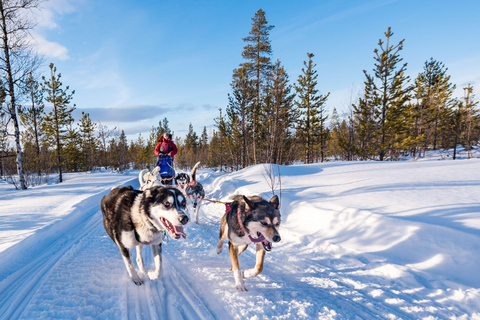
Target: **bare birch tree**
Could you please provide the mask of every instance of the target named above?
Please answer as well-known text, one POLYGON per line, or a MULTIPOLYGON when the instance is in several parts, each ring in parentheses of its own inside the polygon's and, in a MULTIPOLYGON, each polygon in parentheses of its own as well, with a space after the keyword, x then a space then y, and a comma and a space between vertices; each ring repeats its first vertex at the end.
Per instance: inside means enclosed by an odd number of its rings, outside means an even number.
POLYGON ((31 41, 29 41, 29 31, 33 29, 35 22, 31 19, 29 14, 33 10, 38 8, 41 0, 0 0, 0 67, 1 77, 6 80, 5 90, 9 98, 7 112, 13 125, 16 154, 16 163, 20 187, 23 190, 27 188, 22 165, 22 153, 20 141, 20 134, 19 125, 17 117, 17 98, 15 94, 15 87, 20 85, 20 82, 38 65, 39 59, 31 49, 31 41))

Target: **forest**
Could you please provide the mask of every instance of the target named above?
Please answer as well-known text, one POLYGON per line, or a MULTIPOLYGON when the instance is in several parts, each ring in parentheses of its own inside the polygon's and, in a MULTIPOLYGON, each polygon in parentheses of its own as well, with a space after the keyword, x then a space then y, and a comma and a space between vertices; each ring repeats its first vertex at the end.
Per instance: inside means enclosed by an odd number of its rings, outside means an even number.
MULTIPOLYGON (((239 65, 232 72, 227 105, 219 109, 212 130, 194 128, 190 123, 186 138, 175 136, 167 118, 160 115, 158 125, 152 127, 149 136, 141 136, 129 142, 123 128, 116 127, 110 128, 91 119, 88 113, 83 112, 80 119, 73 119, 75 91, 61 82, 61 74, 53 63, 49 64, 50 74, 42 75, 38 71, 44 61, 32 51, 25 39, 30 27, 28 19, 19 12, 26 7, 2 6, 0 8, 1 19, 0 82, 0 178, 12 183, 19 189, 44 183, 54 174, 62 183, 64 173, 97 170, 104 168, 118 170, 152 168, 156 160, 153 151, 160 136, 165 132, 172 133, 179 150, 174 162, 177 168, 191 168, 198 160, 206 167, 229 171, 237 170, 259 163, 289 164, 334 161, 396 161, 408 158, 419 159, 429 150, 448 150, 455 161, 458 146, 463 146, 469 157, 471 149, 478 148, 480 136, 480 117, 473 87, 469 84, 463 88, 463 97, 453 96, 457 86, 451 81, 446 65, 434 58, 427 57, 422 70, 414 79, 407 76, 407 64, 401 56, 405 38, 398 41, 390 27, 382 34, 376 46, 372 44, 373 64, 363 69, 364 83, 362 91, 346 111, 334 106, 327 109, 329 93, 318 85, 318 77, 329 77, 318 73, 314 52, 298 58, 304 65, 297 79, 290 79, 280 60, 274 58, 269 33, 275 27, 268 23, 265 12, 259 8, 252 19, 251 29, 243 39, 244 47, 239 56, 239 65)), ((38 4, 33 0, 25 0, 25 6, 38 4)))

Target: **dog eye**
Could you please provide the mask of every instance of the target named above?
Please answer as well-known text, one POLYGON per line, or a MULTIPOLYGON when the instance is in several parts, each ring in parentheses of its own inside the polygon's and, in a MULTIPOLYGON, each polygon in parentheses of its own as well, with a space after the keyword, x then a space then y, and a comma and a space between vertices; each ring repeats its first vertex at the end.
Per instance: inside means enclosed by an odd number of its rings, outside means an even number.
POLYGON ((267 226, 268 224, 267 223, 262 221, 261 224, 263 226, 267 226))
POLYGON ((170 203, 168 202, 167 202, 163 205, 168 208, 169 206, 170 208, 170 203))
POLYGON ((275 225, 277 228, 280 224, 280 222, 277 222, 275 225))

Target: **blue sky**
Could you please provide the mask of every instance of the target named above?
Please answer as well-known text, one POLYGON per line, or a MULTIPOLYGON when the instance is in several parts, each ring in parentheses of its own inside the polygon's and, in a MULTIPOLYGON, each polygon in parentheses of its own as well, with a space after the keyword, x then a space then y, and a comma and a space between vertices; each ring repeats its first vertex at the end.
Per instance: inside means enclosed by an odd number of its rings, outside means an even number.
POLYGON ((458 88, 456 94, 460 97, 464 86, 469 83, 473 84, 479 99, 480 73, 480 1, 355 1, 339 0, 320 1, 244 0, 240 1, 86 0, 52 0, 45 3, 41 19, 33 34, 37 41, 39 51, 45 55, 44 75, 48 72, 48 63, 53 62, 62 76, 62 82, 76 91, 73 101, 79 110, 89 112, 93 120, 112 128, 116 126, 125 131, 130 139, 136 139, 140 131, 145 138, 152 127, 166 116, 176 136, 185 136, 190 122, 199 134, 205 125, 210 133, 219 108, 226 108, 233 69, 243 62, 241 55, 244 44, 241 38, 248 35, 255 12, 260 8, 265 11, 268 22, 275 26, 270 35, 274 61, 278 58, 287 70, 292 83, 297 80, 308 52, 313 52, 318 74, 318 88, 321 93, 332 93, 326 104, 330 112, 335 108, 341 112, 347 111, 350 104, 357 98, 363 83, 363 69, 370 71, 374 67, 373 52, 388 27, 392 27, 394 44, 405 38, 404 49, 400 54, 408 64, 406 73, 413 78, 422 70, 424 62, 431 57, 444 63, 458 88))

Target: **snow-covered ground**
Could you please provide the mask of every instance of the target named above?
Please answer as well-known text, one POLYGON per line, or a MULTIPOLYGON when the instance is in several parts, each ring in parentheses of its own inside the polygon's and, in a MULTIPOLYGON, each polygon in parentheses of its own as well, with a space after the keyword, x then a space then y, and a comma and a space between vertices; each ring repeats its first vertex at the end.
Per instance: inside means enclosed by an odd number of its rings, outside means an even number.
MULTIPOLYGON (((280 167, 282 182, 282 224, 280 230, 282 240, 267 254, 264 271, 257 278, 245 279, 248 292, 238 292, 235 287, 226 243, 223 254, 216 255, 219 223, 225 209, 223 204, 206 203, 202 206, 199 226, 189 222, 186 228, 187 240, 170 240, 164 247, 164 277, 137 287, 129 279, 118 249, 104 231, 99 207, 100 199, 115 185, 130 184, 138 188, 137 174, 95 173, 68 174, 65 182, 18 191, 0 183, 0 319, 324 319, 480 319, 480 159, 456 161, 344 162, 280 167)), ((207 198, 226 201, 234 194, 272 196, 264 175, 265 165, 257 165, 237 172, 225 174, 201 169, 198 179, 206 188, 207 198)), ((240 268, 252 268, 255 263, 255 253, 251 248, 240 256, 240 268)), ((146 263, 152 265, 151 251, 144 251, 146 263)))

